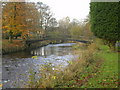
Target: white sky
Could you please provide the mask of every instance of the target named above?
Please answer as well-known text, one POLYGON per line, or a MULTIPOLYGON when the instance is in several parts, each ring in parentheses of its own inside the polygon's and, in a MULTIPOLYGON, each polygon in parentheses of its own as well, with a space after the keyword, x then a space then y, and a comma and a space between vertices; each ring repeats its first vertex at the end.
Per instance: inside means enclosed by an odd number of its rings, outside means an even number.
POLYGON ((54 17, 58 20, 63 18, 64 17, 69 16, 71 20, 72 19, 75 18, 79 20, 81 20, 85 18, 86 18, 86 17, 89 13, 89 6, 90 0, 31 0, 34 1, 38 1, 43 2, 43 3, 48 5, 49 7, 50 5, 51 10, 54 14, 54 17))

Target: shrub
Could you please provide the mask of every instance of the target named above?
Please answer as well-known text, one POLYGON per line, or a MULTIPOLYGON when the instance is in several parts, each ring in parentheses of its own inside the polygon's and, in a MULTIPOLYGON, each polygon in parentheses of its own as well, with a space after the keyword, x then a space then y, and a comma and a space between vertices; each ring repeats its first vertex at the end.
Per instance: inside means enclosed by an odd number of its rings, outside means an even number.
POLYGON ((119 20, 118 22, 118 18, 119 14, 118 15, 120 5, 119 2, 91 2, 90 5, 90 15, 91 29, 95 36, 102 39, 106 41, 106 42, 109 46, 110 47, 115 46, 116 41, 119 41, 120 39, 119 37, 120 29, 118 26, 119 20))

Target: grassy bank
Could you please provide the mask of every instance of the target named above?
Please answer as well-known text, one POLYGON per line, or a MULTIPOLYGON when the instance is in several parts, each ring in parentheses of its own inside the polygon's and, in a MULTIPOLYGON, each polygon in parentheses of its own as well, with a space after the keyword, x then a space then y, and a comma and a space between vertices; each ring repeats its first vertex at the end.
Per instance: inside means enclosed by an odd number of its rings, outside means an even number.
POLYGON ((51 64, 45 65, 42 66, 40 76, 41 76, 40 80, 34 81, 33 77, 35 76, 33 75, 28 87, 37 88, 117 88, 118 86, 118 53, 111 51, 108 47, 108 46, 101 44, 103 43, 97 42, 96 43, 92 43, 92 44, 88 46, 81 44, 78 43, 77 45, 73 46, 75 50, 74 49, 74 53, 80 55, 78 59, 68 62, 69 64, 65 69, 64 67, 64 71, 62 70, 60 66, 53 70, 51 64))
POLYGON ((13 43, 7 42, 9 41, 5 39, 3 40, 2 41, 2 54, 6 54, 10 53, 24 50, 25 48, 24 43, 23 45, 22 40, 13 40, 13 43))
POLYGON ((111 51, 108 46, 104 45, 99 45, 99 49, 100 49, 98 53, 98 56, 102 57, 102 62, 100 67, 99 67, 97 72, 95 74, 94 72, 94 77, 90 78, 87 83, 87 84, 82 86, 82 87, 97 88, 118 88, 118 53, 116 52, 111 51))
POLYGON ((32 44, 28 47, 26 47, 22 41, 23 40, 13 40, 13 42, 11 43, 8 42, 8 40, 4 40, 6 39, 2 40, 2 54, 7 54, 21 51, 34 49, 40 47, 50 44, 62 43, 62 42, 61 40, 57 41, 59 40, 49 40, 37 42, 32 44))

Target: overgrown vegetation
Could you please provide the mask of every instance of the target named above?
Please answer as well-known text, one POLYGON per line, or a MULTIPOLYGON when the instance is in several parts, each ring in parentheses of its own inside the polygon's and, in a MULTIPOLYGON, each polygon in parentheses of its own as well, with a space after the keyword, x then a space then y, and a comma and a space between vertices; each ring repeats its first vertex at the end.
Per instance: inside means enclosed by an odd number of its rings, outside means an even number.
MULTIPOLYGON (((93 43, 86 48, 81 48, 81 45, 82 47, 85 45, 83 45, 78 44, 74 46, 75 50, 74 53, 79 55, 79 58, 76 60, 71 61, 67 62, 70 64, 67 67, 63 68, 61 66, 55 67, 53 68, 51 63, 44 65, 41 66, 40 70, 40 74, 39 74, 41 78, 33 84, 30 86, 33 88, 117 88, 118 82, 118 63, 117 53, 113 52, 106 46, 97 42, 99 44, 93 43), (80 50, 81 50, 81 53, 77 51, 80 50)), ((32 79, 33 81, 30 82, 34 82, 34 80, 32 79)))

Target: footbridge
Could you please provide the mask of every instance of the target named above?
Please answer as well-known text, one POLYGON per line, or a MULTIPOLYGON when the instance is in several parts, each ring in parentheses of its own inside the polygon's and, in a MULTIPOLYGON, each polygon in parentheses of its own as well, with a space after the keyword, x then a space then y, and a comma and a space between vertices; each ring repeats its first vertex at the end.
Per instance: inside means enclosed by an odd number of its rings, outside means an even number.
POLYGON ((25 41, 27 45, 31 45, 30 44, 42 41, 49 40, 55 40, 68 41, 72 41, 84 43, 88 44, 92 42, 84 40, 71 39, 67 38, 69 39, 56 38, 43 38, 45 39, 33 40, 27 40, 25 41))

